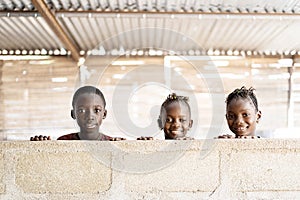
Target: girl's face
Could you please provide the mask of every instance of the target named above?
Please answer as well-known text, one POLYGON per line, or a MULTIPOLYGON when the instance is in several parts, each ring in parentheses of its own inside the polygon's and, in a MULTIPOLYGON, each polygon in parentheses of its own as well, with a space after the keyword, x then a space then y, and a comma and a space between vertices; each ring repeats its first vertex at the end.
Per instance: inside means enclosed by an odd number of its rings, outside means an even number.
POLYGON ((258 123, 260 116, 261 118, 261 113, 260 111, 256 111, 255 107, 251 100, 252 99, 245 98, 247 99, 239 98, 238 99, 234 99, 228 103, 227 108, 226 117, 229 128, 236 136, 255 136, 256 124, 258 123))
POLYGON ((161 120, 163 127, 165 135, 165 139, 174 139, 181 138, 186 136, 187 132, 192 126, 192 120, 190 119, 190 115, 188 107, 183 103, 182 103, 175 102, 170 104, 165 107, 165 111, 161 115, 161 120))
POLYGON ((104 103, 102 99, 99 95, 90 93, 87 93, 80 95, 75 103, 74 111, 74 116, 80 128, 80 132, 86 134, 99 134, 99 128, 102 123, 102 121, 106 116, 106 112, 107 112, 104 107, 104 103))

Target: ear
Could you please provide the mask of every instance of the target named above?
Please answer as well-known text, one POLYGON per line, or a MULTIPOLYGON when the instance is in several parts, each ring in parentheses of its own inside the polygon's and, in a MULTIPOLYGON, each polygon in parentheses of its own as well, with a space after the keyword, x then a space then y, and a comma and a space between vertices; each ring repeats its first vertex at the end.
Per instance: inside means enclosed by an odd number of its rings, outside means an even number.
POLYGON ((159 118, 157 120, 158 125, 161 130, 163 129, 162 121, 160 115, 159 118))
POLYGON ((193 122, 193 120, 190 120, 189 124, 189 128, 192 128, 193 122))
POLYGON ((225 114, 226 120, 228 120, 228 118, 227 114, 225 114))
POLYGON ((259 123, 259 121, 262 115, 261 111, 258 111, 257 113, 257 117, 256 122, 259 123))
POLYGON ((105 110, 103 115, 103 119, 105 119, 107 115, 107 110, 105 110))
POLYGON ((70 112, 72 118, 75 119, 76 119, 76 117, 74 111, 75 110, 71 110, 71 114, 70 112))

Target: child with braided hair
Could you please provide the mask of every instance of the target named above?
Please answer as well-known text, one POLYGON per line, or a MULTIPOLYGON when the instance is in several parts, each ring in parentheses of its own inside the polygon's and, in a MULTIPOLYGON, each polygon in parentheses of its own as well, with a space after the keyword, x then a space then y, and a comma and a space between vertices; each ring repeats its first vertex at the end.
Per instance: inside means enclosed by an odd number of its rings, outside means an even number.
POLYGON ((191 118, 191 111, 190 106, 188 102, 188 97, 175 95, 177 94, 175 93, 171 93, 173 94, 168 95, 167 99, 165 100, 161 106, 160 113, 158 120, 158 122, 159 128, 164 130, 165 139, 174 139, 179 140, 194 139, 186 136, 188 131, 192 126, 193 125, 193 121, 191 118))
MULTIPOLYGON (((157 120, 159 128, 164 131, 164 136, 166 140, 189 140, 194 138, 187 137, 187 131, 192 127, 193 121, 191 118, 191 111, 190 106, 188 102, 188 97, 182 96, 177 96, 176 93, 173 93, 168 95, 167 99, 165 100, 161 106, 160 113, 158 120, 157 120)), ((140 137, 136 139, 139 140, 153 140, 153 137, 140 137)))
MULTIPOLYGON (((253 91, 256 90, 251 87, 248 89, 244 86, 239 89, 235 89, 234 91, 229 94, 226 100, 226 118, 229 129, 235 134, 235 138, 259 138, 259 136, 255 136, 256 125, 259 121, 261 117, 261 112, 258 107, 257 99, 253 91)), ((234 138, 230 135, 221 135, 223 136, 218 136, 218 138, 234 138)))

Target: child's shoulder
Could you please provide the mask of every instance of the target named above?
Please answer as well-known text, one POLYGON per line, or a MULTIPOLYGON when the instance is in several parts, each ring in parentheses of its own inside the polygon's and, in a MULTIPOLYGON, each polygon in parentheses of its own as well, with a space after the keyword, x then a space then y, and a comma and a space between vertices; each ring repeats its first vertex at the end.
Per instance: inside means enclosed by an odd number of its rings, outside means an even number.
POLYGON ((80 140, 78 133, 73 133, 65 135, 59 137, 59 138, 56 139, 59 140, 80 140))
POLYGON ((110 141, 114 138, 113 137, 106 135, 102 133, 101 132, 101 136, 100 140, 103 141, 110 141))
POLYGON ((101 141, 117 141, 126 140, 126 138, 120 137, 113 137, 106 135, 102 133, 101 132, 101 137, 98 139, 101 141))

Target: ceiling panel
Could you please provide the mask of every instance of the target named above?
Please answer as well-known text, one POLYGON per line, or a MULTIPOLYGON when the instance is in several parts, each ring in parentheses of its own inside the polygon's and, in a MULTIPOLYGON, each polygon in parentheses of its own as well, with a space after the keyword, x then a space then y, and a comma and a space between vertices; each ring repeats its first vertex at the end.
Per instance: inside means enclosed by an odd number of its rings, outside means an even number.
MULTIPOLYGON (((60 10, 89 10, 122 11, 157 11, 180 12, 193 12, 197 11, 212 12, 259 12, 263 13, 265 12, 272 13, 276 12, 279 13, 286 12, 284 13, 300 12, 300 4, 299 0, 275 0, 271 1, 259 0, 247 0, 243 1, 229 0, 211 0, 207 1, 203 0, 175 0, 171 1, 163 0, 109 0, 111 1, 103 0, 47 0, 45 1, 51 9, 60 10)), ((0 10, 34 10, 34 6, 30 0, 2 0, 0 3, 0 10)))
POLYGON ((200 48, 207 49, 220 49, 255 50, 260 51, 273 50, 278 51, 299 48, 297 35, 299 35, 300 28, 298 20, 292 18, 283 20, 266 18, 253 18, 248 17, 248 19, 228 18, 221 16, 217 19, 214 17, 205 16, 205 19, 194 18, 182 16, 175 18, 171 16, 157 16, 143 17, 141 14, 134 17, 123 15, 120 17, 114 17, 112 13, 110 18, 107 14, 104 18, 99 15, 92 17, 78 16, 74 17, 70 16, 58 19, 65 23, 68 32, 75 38, 81 48, 86 51, 95 47, 102 42, 109 40, 110 44, 106 44, 104 48, 113 49, 118 49, 121 47, 127 49, 152 47, 165 49, 176 48, 173 50, 187 50, 196 48, 193 43, 183 43, 179 41, 189 38, 195 41, 200 48), (71 23, 66 23, 66 21, 71 21, 71 23), (130 36, 129 32, 133 33, 130 36))
MULTIPOLYGON (((61 26, 74 43, 78 46, 79 51, 90 52, 94 49, 103 49, 107 52, 116 51, 123 52, 127 50, 151 48, 187 52, 191 50, 207 50, 216 49, 226 51, 230 50, 257 51, 261 52, 274 51, 278 53, 296 51, 300 51, 299 33, 300 35, 300 0, 294 0, 285 1, 281 0, 268 1, 260 0, 251 1, 221 0, 212 0, 208 1, 200 0, 178 0, 174 1, 160 0, 114 0, 110 1, 104 0, 44 0, 55 15, 61 26)), ((65 45, 47 23, 35 9, 30 0, 1 0, 0 5, 0 53, 7 52, 11 50, 44 50, 49 51, 65 49, 65 45)))
POLYGON ((64 48, 63 44, 59 40, 56 35, 48 25, 42 17, 35 17, 25 16, 17 17, 14 16, 10 17, 0 17, 0 31, 1 35, 0 46, 0 50, 6 49, 7 50, 31 50, 40 49, 52 50, 64 48))

